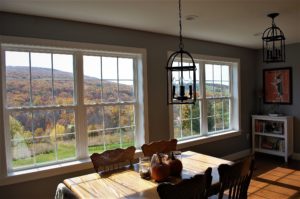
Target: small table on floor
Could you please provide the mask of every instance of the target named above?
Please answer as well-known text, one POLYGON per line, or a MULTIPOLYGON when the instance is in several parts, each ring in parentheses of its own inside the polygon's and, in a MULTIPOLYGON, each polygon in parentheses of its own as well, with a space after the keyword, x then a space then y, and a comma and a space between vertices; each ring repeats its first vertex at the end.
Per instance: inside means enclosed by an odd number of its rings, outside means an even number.
MULTIPOLYGON (((158 183, 152 180, 146 180, 141 178, 137 170, 137 167, 133 167, 135 168, 129 169, 117 170, 107 175, 101 177, 99 174, 95 173, 85 175, 64 180, 64 184, 72 191, 81 198, 150 198, 152 199, 159 198, 158 194, 156 190, 158 183)), ((190 178, 196 174, 203 172, 209 167, 212 167, 212 177, 213 175, 212 184, 212 188, 217 186, 219 179, 219 175, 217 169, 220 164, 231 164, 232 162, 222 159, 198 153, 190 151, 182 152, 182 157, 183 169, 181 178, 173 179, 178 182, 182 179, 186 179, 190 178)), ((215 192, 212 189, 211 192, 215 192)))

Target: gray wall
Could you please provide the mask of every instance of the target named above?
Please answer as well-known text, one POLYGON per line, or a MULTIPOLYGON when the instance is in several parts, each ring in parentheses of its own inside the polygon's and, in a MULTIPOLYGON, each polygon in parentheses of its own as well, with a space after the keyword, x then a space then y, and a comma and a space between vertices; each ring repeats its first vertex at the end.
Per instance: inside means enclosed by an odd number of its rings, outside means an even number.
MULTIPOLYGON (((0 35, 28 37, 47 39, 106 44, 132 47, 147 48, 147 68, 148 88, 149 134, 150 141, 169 138, 169 123, 168 110, 166 98, 160 96, 166 96, 166 72, 165 68, 168 50, 177 50, 178 42, 178 38, 172 36, 112 27, 92 24, 38 17, 26 16, 0 12, 0 35)), ((255 110, 255 98, 254 94, 256 85, 255 81, 256 79, 257 52, 250 49, 190 39, 184 39, 185 49, 193 53, 234 58, 240 58, 241 90, 241 128, 242 132, 241 136, 236 137, 212 143, 203 144, 188 149, 220 157, 250 148, 250 141, 247 137, 251 130, 251 115, 255 110)), ((0 187, 0 194, 12 198, 18 195, 24 197, 40 198, 41 195, 53 197, 56 185, 65 178, 78 175, 85 172, 80 172, 39 180, 7 186, 0 187), (36 194, 29 190, 37 191, 36 194), (11 191, 16 189, 17 192, 11 191)), ((1 128, 0 132, 4 132, 1 128)))
MULTIPOLYGON (((300 43, 295 44, 286 45, 286 62, 282 63, 271 63, 267 64, 262 62, 262 54, 261 50, 258 54, 259 56, 258 60, 259 60, 258 70, 259 68, 259 76, 257 77, 258 83, 257 89, 262 91, 263 85, 263 69, 271 68, 292 67, 292 94, 293 100, 292 98, 293 103, 290 105, 280 105, 278 109, 279 112, 288 115, 294 116, 294 153, 300 153, 300 144, 296 144, 300 142, 300 134, 298 133, 300 130, 300 91, 299 87, 300 83, 300 78, 298 78, 300 75, 300 43)), ((270 113, 274 108, 274 106, 266 104, 261 105, 265 114, 270 113)))

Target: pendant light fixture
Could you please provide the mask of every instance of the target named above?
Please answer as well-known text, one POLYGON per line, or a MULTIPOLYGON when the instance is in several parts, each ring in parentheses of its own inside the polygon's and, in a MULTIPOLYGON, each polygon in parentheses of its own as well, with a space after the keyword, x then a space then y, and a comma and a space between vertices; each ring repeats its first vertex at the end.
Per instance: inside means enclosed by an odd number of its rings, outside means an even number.
POLYGON ((193 58, 191 54, 183 49, 184 47, 182 36, 181 11, 181 0, 179 0, 179 50, 171 54, 167 62, 167 85, 168 83, 167 90, 168 104, 195 104, 196 96, 196 66, 193 58))
POLYGON ((262 39, 263 43, 263 62, 267 63, 278 62, 285 62, 285 37, 283 33, 280 28, 275 25, 274 18, 275 18, 280 14, 278 13, 272 13, 267 16, 271 18, 272 18, 272 26, 268 28, 264 31, 262 39))

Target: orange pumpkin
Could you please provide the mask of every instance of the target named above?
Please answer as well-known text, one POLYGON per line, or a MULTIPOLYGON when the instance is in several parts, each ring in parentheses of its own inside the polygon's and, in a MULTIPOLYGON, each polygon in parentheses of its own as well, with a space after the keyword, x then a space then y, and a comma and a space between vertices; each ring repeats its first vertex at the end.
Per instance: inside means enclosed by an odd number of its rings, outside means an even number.
POLYGON ((151 178, 155 180, 156 181, 162 181, 166 180, 169 176, 170 174, 170 170, 169 165, 163 162, 161 156, 158 154, 156 154, 156 155, 158 159, 156 162, 151 165, 151 178))
POLYGON ((167 163, 168 163, 170 170, 170 175, 175 176, 180 176, 183 168, 182 162, 179 159, 175 158, 173 151, 171 154, 171 158, 169 159, 167 163))

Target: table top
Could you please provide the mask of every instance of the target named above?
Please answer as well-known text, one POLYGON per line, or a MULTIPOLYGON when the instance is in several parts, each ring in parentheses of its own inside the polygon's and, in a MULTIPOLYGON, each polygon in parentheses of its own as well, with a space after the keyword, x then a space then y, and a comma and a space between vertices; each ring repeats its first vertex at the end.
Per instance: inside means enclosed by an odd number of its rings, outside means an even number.
MULTIPOLYGON (((108 173, 105 175, 100 175, 96 173, 89 174, 64 180, 65 185, 77 195, 81 198, 159 198, 158 194, 156 190, 158 183, 152 180, 148 180, 142 179, 137 171, 137 167, 116 170, 112 173, 108 173)), ((173 182, 178 182, 182 179, 186 179, 190 178, 196 174, 204 172, 208 167, 212 167, 212 177, 213 175, 212 185, 216 184, 219 180, 219 175, 217 169, 220 164, 231 164, 232 162, 222 159, 198 153, 190 151, 182 152, 182 157, 183 169, 182 173, 181 178, 169 179, 173 182)))

